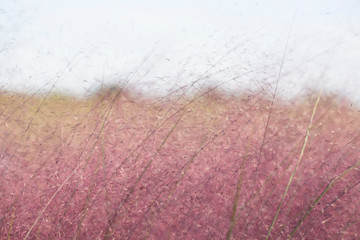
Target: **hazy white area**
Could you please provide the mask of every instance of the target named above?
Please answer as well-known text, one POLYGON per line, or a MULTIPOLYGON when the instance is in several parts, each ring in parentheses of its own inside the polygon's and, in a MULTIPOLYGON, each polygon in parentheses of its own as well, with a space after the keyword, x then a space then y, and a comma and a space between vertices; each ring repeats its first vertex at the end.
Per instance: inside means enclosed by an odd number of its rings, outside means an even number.
POLYGON ((360 8, 360 0, 351 0, 255 1, 236 0, 215 1, 211 0, 197 1, 134 0, 130 1, 114 0, 0 0, 0 86, 6 90, 12 89, 30 92, 39 91, 58 91, 86 95, 97 89, 101 83, 123 83, 129 81, 130 85, 142 90, 162 93, 196 81, 199 79, 213 85, 221 84, 226 90, 255 89, 267 83, 270 90, 274 88, 283 58, 283 69, 279 84, 279 93, 289 96, 309 88, 318 88, 321 84, 325 89, 352 97, 353 101, 360 102, 360 8))

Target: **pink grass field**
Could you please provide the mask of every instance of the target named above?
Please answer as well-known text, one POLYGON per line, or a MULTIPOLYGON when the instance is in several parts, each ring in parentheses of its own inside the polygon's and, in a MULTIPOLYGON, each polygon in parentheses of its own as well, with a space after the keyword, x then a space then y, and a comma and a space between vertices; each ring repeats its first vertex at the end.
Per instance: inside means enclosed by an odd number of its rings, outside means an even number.
MULTIPOLYGON (((265 239, 268 233, 290 178, 299 159, 316 99, 316 94, 292 102, 276 99, 267 125, 271 102, 260 94, 245 96, 226 96, 219 93, 208 92, 196 97, 186 97, 172 96, 166 99, 145 98, 118 89, 83 100, 64 96, 51 96, 45 97, 4 93, 0 97, 0 239, 234 239, 265 239)), ((358 168, 360 144, 360 112, 345 101, 336 101, 330 96, 321 96, 303 155, 268 239, 360 239, 360 172, 358 168)))

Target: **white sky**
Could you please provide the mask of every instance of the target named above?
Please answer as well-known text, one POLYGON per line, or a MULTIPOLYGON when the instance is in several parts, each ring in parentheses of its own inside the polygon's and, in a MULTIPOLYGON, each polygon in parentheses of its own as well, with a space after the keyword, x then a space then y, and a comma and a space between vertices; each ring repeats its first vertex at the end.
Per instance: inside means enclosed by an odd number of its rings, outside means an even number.
POLYGON ((87 94, 89 89, 94 90, 103 82, 120 82, 130 76, 130 82, 139 88, 153 92, 166 90, 193 82, 201 76, 210 75, 206 81, 215 84, 227 82, 225 89, 256 89, 261 82, 268 82, 274 87, 290 28, 292 29, 284 62, 283 74, 280 80, 280 92, 288 96, 310 87, 317 87, 321 78, 325 89, 350 96, 357 102, 360 102, 360 56, 360 0, 309 0, 297 1, 286 0, 240 1, 230 0, 216 1, 212 0, 196 1, 134 0, 130 1, 88 0, 0 0, 0 86, 5 89, 13 89, 29 91, 48 90, 56 82, 54 91, 62 91, 80 94, 87 94), (290 23, 294 20, 293 28, 290 23))

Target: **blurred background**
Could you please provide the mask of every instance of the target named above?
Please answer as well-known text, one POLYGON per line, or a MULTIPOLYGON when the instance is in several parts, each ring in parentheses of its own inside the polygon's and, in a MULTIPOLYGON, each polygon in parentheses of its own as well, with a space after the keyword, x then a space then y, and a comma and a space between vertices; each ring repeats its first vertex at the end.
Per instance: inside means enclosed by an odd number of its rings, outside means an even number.
POLYGON ((255 91, 260 88, 266 88, 273 93, 282 66, 278 89, 278 94, 290 98, 311 89, 317 90, 321 84, 326 91, 349 97, 356 103, 360 103, 360 65, 360 2, 356 0, 278 1, 247 1, 243 0, 207 1, 123 0, 79 0, 75 1, 35 0, 0 0, 0 87, 6 91, 19 91, 28 93, 49 91, 86 96, 93 94, 103 84, 113 84, 126 85, 141 92, 161 95, 192 83, 194 89, 200 88, 205 83, 210 86, 219 85, 226 91, 255 91))

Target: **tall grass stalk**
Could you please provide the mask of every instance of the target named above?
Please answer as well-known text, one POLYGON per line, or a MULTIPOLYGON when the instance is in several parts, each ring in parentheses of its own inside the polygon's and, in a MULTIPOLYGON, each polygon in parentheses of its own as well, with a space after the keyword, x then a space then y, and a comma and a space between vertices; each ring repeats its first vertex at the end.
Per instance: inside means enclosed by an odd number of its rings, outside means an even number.
POLYGON ((10 238, 12 230, 14 220, 15 216, 15 207, 13 207, 12 216, 10 224, 10 226, 7 236, 7 240, 10 240, 10 238))
POLYGON ((226 236, 226 240, 230 240, 236 221, 237 210, 239 198, 240 198, 240 194, 242 186, 244 174, 244 166, 247 159, 247 156, 244 156, 240 169, 240 172, 238 180, 237 185, 233 206, 230 224, 229 229, 226 236))
POLYGON ((312 126, 312 124, 316 111, 321 95, 322 91, 322 87, 321 87, 315 103, 313 109, 309 124, 307 130, 304 140, 304 144, 303 144, 301 152, 296 165, 290 178, 286 187, 285 191, 282 196, 281 199, 281 200, 278 206, 277 211, 271 225, 267 235, 266 238, 266 240, 269 238, 276 221, 279 213, 280 211, 285 198, 290 187, 297 170, 301 162, 307 143, 309 135, 310 135, 310 130, 312 126))

